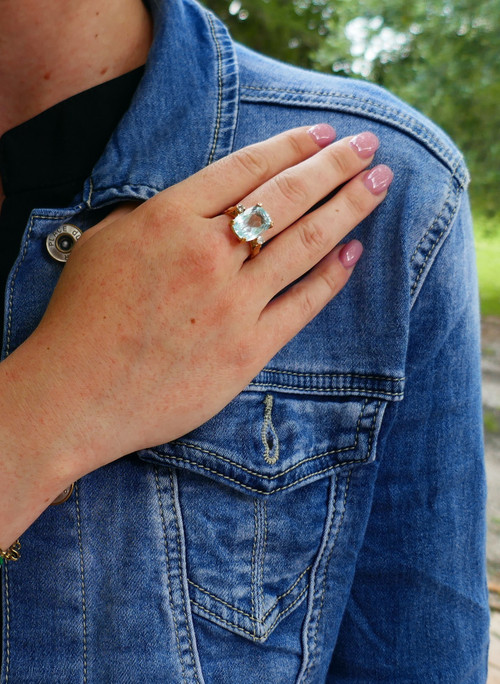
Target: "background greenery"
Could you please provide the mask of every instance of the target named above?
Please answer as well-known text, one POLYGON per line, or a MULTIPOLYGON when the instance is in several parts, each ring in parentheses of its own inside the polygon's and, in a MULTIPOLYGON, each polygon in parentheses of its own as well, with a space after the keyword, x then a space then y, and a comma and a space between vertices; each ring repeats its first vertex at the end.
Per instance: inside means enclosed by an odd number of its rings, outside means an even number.
POLYGON ((259 51, 287 62, 349 77, 368 79, 386 87, 429 116, 448 132, 465 154, 472 177, 471 194, 475 222, 483 313, 500 313, 500 30, 500 0, 205 0, 205 4, 217 12, 228 26, 234 38, 259 51))

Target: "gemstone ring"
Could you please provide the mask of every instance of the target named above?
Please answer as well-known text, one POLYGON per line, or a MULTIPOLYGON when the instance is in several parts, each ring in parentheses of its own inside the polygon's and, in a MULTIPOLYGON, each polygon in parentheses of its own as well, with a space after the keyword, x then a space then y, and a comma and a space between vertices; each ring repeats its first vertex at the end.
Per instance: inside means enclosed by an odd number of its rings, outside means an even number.
POLYGON ((229 207, 224 213, 232 219, 230 225, 233 232, 240 242, 249 242, 251 249, 250 257, 253 258, 258 254, 263 243, 263 233, 272 227, 273 223, 271 218, 267 211, 259 203, 247 209, 241 204, 229 207))

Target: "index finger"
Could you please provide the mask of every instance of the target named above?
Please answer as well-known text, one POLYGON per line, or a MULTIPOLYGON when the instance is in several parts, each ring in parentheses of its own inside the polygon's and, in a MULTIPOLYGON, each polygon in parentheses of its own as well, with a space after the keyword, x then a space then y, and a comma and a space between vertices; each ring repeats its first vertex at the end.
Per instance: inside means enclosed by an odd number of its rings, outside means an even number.
POLYGON ((328 124, 318 124, 311 127, 302 127, 289 130, 262 142, 256 143, 241 149, 217 161, 198 172, 178 185, 179 190, 186 190, 185 184, 189 184, 189 196, 193 198, 193 208, 202 216, 209 218, 222 214, 229 206, 237 204, 241 199, 278 173, 310 157, 335 139, 335 130, 328 124))

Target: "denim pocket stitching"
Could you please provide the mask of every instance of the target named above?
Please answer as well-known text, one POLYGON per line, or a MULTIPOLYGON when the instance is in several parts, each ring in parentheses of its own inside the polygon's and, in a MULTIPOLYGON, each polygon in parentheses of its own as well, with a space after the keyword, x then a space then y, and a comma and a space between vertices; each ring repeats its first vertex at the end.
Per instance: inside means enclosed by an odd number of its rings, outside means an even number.
POLYGON ((361 378, 371 380, 376 380, 393 382, 397 383, 405 380, 405 376, 399 377, 394 377, 378 375, 370 375, 355 373, 319 373, 311 372, 307 373, 303 372, 297 372, 275 369, 264 367, 262 372, 267 372, 271 373, 288 375, 296 377, 312 377, 316 378, 320 377, 325 378, 361 378))
MULTIPOLYGON (((234 461, 217 453, 194 444, 177 440, 172 443, 175 445, 183 446, 187 448, 191 448, 214 457, 231 465, 251 475, 267 480, 275 480, 283 476, 296 469, 305 463, 325 457, 333 454, 356 450, 357 449, 361 422, 369 400, 365 399, 357 421, 354 443, 346 447, 331 450, 305 458, 286 469, 274 475, 268 475, 249 469, 234 461)), ((189 464, 191 462, 180 457, 174 456, 176 460, 186 460, 189 464)), ((378 409, 381 402, 379 401, 376 408, 375 417, 378 413, 378 409)))
MULTIPOLYGON (((386 396, 400 397, 404 396, 404 392, 389 392, 385 391, 381 392, 376 390, 370 390, 362 388, 351 388, 341 389, 337 388, 334 393, 342 393, 353 394, 353 391, 360 395, 369 395, 367 396, 383 394, 386 396)), ((251 387, 270 387, 283 389, 296 390, 302 393, 306 393, 308 389, 298 388, 293 385, 278 384, 276 383, 252 382, 248 384, 251 387)), ((313 393, 320 393, 322 392, 332 394, 332 390, 329 388, 324 389, 322 388, 314 388, 313 393)))
POLYGON ((252 632, 234 623, 223 618, 209 610, 194 600, 192 602, 199 610, 208 614, 225 624, 233 627, 237 630, 246 634, 256 641, 264 641, 270 634, 281 617, 282 617, 290 611, 305 594, 309 586, 309 582, 290 605, 278 614, 273 622, 266 631, 265 633, 260 636, 256 636, 255 632, 252 632))
POLYGON ((369 456, 363 459, 348 461, 330 466, 322 470, 316 471, 296 480, 291 483, 275 489, 270 492, 246 485, 235 479, 225 475, 216 470, 210 468, 194 461, 179 457, 166 457, 162 454, 157 454, 162 458, 166 458, 175 464, 176 461, 186 463, 194 467, 211 473, 236 484, 241 487, 259 494, 267 496, 287 489, 312 477, 323 474, 339 467, 345 467, 350 465, 361 464, 367 461, 369 456))
POLYGON ((311 569, 312 565, 310 564, 298 577, 292 585, 282 594, 277 597, 272 605, 260 619, 249 613, 221 599, 188 578, 188 583, 195 587, 200 591, 233 611, 242 615, 255 622, 264 623, 267 618, 272 612, 281 600, 291 593, 306 573, 311 569))

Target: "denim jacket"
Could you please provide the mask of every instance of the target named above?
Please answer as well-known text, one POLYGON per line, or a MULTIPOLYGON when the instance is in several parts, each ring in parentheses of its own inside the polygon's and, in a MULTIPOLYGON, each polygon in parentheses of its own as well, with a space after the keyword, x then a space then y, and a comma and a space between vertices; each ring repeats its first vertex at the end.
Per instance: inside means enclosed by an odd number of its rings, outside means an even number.
MULTIPOLYGON (((2 683, 149 682, 300 682, 484 682, 486 662, 488 618, 484 549, 484 500, 477 294, 470 214, 466 190, 469 180, 462 156, 439 128, 384 90, 364 82, 308 72, 275 62, 234 43, 219 20, 192 0, 157 0, 152 6, 156 34, 143 78, 132 102, 72 207, 33 210, 7 286, 3 354, 8 355, 33 331, 43 313, 63 267, 46 252, 46 236, 66 221, 87 230, 121 200, 145 200, 238 148, 299 125, 329 122, 342 137, 370 129, 381 139, 375 162, 389 164, 396 175, 386 200, 352 232, 366 249, 346 288, 261 371, 237 398, 210 421, 178 440, 127 456, 81 479, 67 503, 47 509, 22 537, 22 559, 2 568, 2 683)), ((54 350, 54 364, 63 363, 70 349, 54 350)), ((55 428, 65 418, 46 406, 55 428)))

